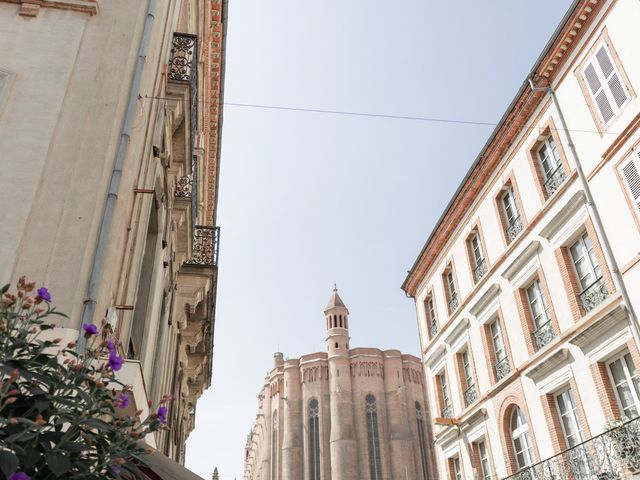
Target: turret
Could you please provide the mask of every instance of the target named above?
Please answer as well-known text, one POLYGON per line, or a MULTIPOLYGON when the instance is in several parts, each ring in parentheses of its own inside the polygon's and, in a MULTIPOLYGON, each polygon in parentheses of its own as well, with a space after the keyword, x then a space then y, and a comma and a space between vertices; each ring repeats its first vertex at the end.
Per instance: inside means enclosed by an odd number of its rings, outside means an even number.
POLYGON ((344 356, 348 357, 349 349, 349 343, 348 318, 349 312, 339 295, 335 286, 334 290, 324 311, 325 315, 327 334, 328 353, 329 357, 336 355, 344 356))

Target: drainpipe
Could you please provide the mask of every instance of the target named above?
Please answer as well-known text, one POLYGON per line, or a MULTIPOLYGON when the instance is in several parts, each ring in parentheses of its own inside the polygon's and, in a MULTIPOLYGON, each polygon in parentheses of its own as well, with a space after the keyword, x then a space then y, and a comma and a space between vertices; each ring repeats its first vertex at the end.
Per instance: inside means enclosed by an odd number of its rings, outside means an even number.
POLYGON ((603 252, 606 259, 611 268, 612 275, 615 286, 621 292, 623 303, 628 312, 632 334, 637 344, 640 345, 640 325, 638 322, 638 318, 630 300, 624 280, 614 256, 608 237, 605 232, 600 215, 592 195, 591 190, 579 158, 569 130, 554 89, 550 85, 547 87, 535 87, 530 76, 528 80, 532 91, 545 91, 549 93, 556 108, 561 125, 566 134, 569 148, 573 160, 586 197, 588 210, 593 220, 594 226, 603 246, 603 252))
MULTIPOLYGON (((98 283, 101 278, 107 245, 108 241, 125 158, 129 144, 135 110, 139 93, 141 78, 146 59, 152 26, 155 19, 156 5, 157 0, 149 0, 144 27, 138 51, 137 60, 129 94, 127 106, 119 144, 112 171, 109 188, 101 222, 97 244, 93 259, 92 267, 82 314, 82 323, 91 323, 95 313, 98 290, 98 283)), ((79 336, 77 351, 83 352, 86 342, 83 335, 79 336)))

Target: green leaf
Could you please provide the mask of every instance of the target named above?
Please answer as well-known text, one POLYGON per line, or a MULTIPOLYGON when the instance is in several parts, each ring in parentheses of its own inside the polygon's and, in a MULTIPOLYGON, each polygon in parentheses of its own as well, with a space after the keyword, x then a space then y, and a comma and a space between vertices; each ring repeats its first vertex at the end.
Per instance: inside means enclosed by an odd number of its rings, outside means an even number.
POLYGON ((17 469, 19 465, 19 461, 17 456, 13 452, 4 450, 6 451, 0 451, 0 469, 8 479, 17 469))
POLYGON ((67 457, 60 453, 56 451, 49 451, 45 456, 45 458, 47 465, 57 478, 63 475, 71 469, 71 461, 67 457))
POLYGON ((24 470, 29 470, 33 466, 39 461, 41 456, 41 452, 36 448, 28 448, 25 453, 25 454, 22 458, 22 466, 24 470))
POLYGON ((5 284, 0 290, 0 294, 4 294, 5 293, 9 290, 10 286, 10 284, 5 284))

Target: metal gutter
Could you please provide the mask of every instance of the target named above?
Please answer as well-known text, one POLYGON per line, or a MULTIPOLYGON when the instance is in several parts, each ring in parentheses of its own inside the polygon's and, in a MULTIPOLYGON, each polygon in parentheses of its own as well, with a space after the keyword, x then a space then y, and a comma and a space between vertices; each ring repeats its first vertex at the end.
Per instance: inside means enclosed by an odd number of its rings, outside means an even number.
MULTIPOLYGON (((119 144, 113 167, 106 201, 103 212, 98 238, 82 313, 82 323, 92 323, 96 308, 98 289, 98 283, 102 275, 104 260, 110 234, 112 221, 125 159, 128 148, 139 91, 142 74, 144 67, 152 28, 155 17, 157 0, 149 0, 147 10, 144 27, 138 51, 137 60, 132 81, 119 144)), ((80 335, 77 350, 83 352, 85 345, 84 336, 80 335)))
POLYGON ((420 262, 429 245, 452 206, 457 197, 463 189, 472 174, 482 160, 484 155, 496 138, 500 130, 504 127, 506 120, 525 91, 529 88, 529 79, 533 76, 540 65, 555 43, 570 17, 572 16, 575 10, 582 0, 574 0, 551 37, 538 57, 531 70, 523 82, 516 95, 499 121, 496 127, 478 155, 448 203, 428 238, 411 268, 401 287, 408 295, 407 286, 409 279, 420 262))

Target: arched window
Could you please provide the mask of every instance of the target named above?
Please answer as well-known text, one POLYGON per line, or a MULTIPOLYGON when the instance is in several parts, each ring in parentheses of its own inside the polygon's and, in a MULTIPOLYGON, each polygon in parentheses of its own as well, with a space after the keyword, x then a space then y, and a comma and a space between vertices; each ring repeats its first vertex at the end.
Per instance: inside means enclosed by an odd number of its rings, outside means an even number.
POLYGON ((317 399, 312 399, 309 403, 309 426, 308 430, 309 434, 309 462, 310 480, 320 480, 320 449, 319 426, 319 403, 317 399))
POLYGON ((379 436, 377 420, 377 413, 376 400, 374 396, 370 394, 365 397, 365 405, 367 425, 368 443, 370 474, 371 480, 382 480, 382 474, 379 441, 379 436))
POLYGON ((424 480, 428 480, 427 458, 425 446, 426 438, 425 436, 424 423, 422 408, 419 402, 416 401, 415 404, 418 435, 423 477, 424 480))
POLYGON ((279 433, 278 412, 276 409, 273 413, 272 433, 271 456, 271 470, 272 468, 271 479, 273 480, 277 480, 279 471, 278 467, 279 439, 279 433))
POLYGON ((510 430, 513 448, 519 470, 529 465, 533 464, 533 452, 526 419, 521 409, 516 407, 511 414, 510 425, 510 430))

